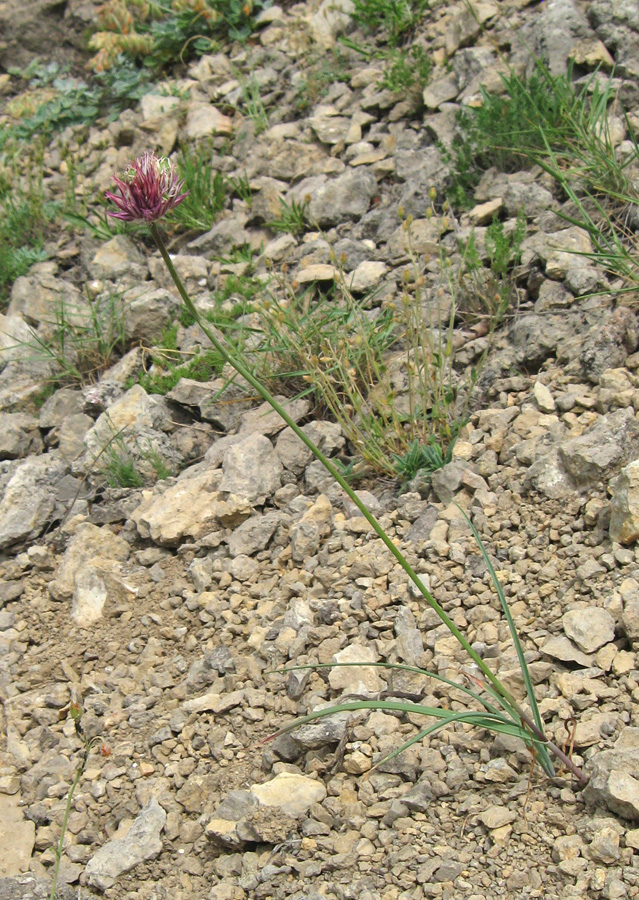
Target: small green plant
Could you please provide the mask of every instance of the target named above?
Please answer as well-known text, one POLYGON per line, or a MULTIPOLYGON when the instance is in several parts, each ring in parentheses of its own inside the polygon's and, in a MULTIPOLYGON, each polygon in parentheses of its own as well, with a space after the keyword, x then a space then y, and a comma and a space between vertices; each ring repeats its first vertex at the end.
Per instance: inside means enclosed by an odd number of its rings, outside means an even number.
MULTIPOLYGON (((152 373, 142 373, 136 381, 150 394, 165 394, 172 390, 183 377, 196 381, 207 382, 218 376, 223 366, 223 362, 219 354, 215 350, 199 352, 190 362, 179 365, 170 365, 164 370, 166 350, 154 351, 154 358, 160 370, 152 373)), ((128 387, 133 385, 129 382, 128 387)))
POLYGON ((268 114, 261 97, 260 85, 253 74, 248 80, 240 73, 236 73, 241 87, 243 99, 243 109, 250 120, 254 123, 256 136, 260 134, 268 128, 268 114))
POLYGON ((608 114, 616 99, 612 81, 602 82, 595 75, 577 89, 573 86, 570 69, 566 75, 554 76, 537 60, 537 67, 531 76, 520 76, 512 72, 502 77, 505 91, 501 95, 481 89, 481 106, 463 108, 458 115, 456 135, 449 155, 454 171, 448 196, 454 208, 467 206, 482 172, 493 166, 502 171, 509 172, 554 158, 560 171, 572 173, 573 179, 595 194, 613 195, 627 192, 632 182, 628 172, 632 157, 620 162, 616 154, 610 131, 608 114))
POLYGON ((404 92, 414 87, 423 90, 429 82, 432 68, 432 63, 426 51, 418 45, 414 45, 409 50, 403 49, 392 49, 385 55, 385 66, 383 76, 379 83, 380 87, 391 91, 395 93, 404 92))
POLYGON ((250 244, 246 243, 241 245, 235 246, 231 252, 224 256, 219 256, 218 261, 226 265, 231 265, 247 263, 249 267, 249 272, 254 271, 256 250, 250 244))
POLYGON ((242 176, 227 176, 226 180, 229 187, 234 194, 246 203, 250 210, 252 203, 252 192, 248 176, 246 174, 242 176))
MULTIPOLYGON (((334 291, 314 301, 310 290, 298 296, 291 290, 282 299, 273 291, 255 308, 259 318, 258 332, 265 336, 251 353, 251 363, 262 378, 268 378, 285 394, 302 394, 312 396, 320 410, 329 410, 342 425, 345 413, 350 424, 352 407, 351 392, 366 393, 375 374, 383 369, 383 354, 396 340, 391 313, 385 312, 375 318, 368 317, 365 303, 356 301, 344 287, 337 287, 334 291)), ((344 433, 354 438, 352 427, 344 433)))
POLYGON ((26 103, 20 99, 10 107, 19 119, 12 129, 18 140, 28 140, 34 135, 45 136, 71 125, 82 124, 92 125, 100 115, 113 120, 125 109, 137 102, 151 87, 148 70, 142 69, 121 55, 116 58, 114 67, 106 72, 97 73, 88 80, 72 77, 55 61, 44 64, 38 59, 33 60, 25 70, 12 70, 12 74, 20 76, 29 86, 29 95, 41 99, 32 110, 30 102, 26 103))
POLYGON ((255 16, 270 5, 271 0, 174 0, 167 4, 151 0, 143 3, 136 0, 109 0, 98 9, 97 30, 90 39, 89 48, 96 52, 89 65, 98 73, 113 68, 119 55, 144 62, 148 67, 158 70, 210 51, 216 46, 216 40, 246 40, 253 31, 255 16))
POLYGON ((290 204, 282 198, 280 198, 280 208, 281 212, 279 218, 266 223, 268 228, 276 232, 282 232, 296 235, 300 234, 306 230, 308 226, 308 202, 305 200, 300 203, 293 198, 290 204))
POLYGON ((211 323, 225 323, 253 310, 253 301, 262 292, 264 287, 263 283, 248 275, 236 275, 228 272, 223 278, 223 283, 215 292, 216 309, 207 312, 206 317, 211 323), (227 301, 232 299, 236 301, 233 306, 231 311, 226 308, 227 301))
POLYGON ((33 164, 33 173, 23 177, 15 159, 10 159, 5 169, 0 159, 0 308, 4 308, 8 302, 11 286, 18 277, 25 274, 33 264, 46 259, 44 244, 48 226, 56 214, 56 208, 51 204, 45 202, 41 179, 42 168, 40 160, 36 159, 33 164))
POLYGON ((112 445, 105 454, 104 473, 110 486, 114 488, 138 488, 144 486, 144 479, 137 469, 134 461, 129 455, 126 449, 122 450, 118 447, 112 445))
POLYGON ((535 72, 528 78, 511 73, 504 78, 505 95, 497 95, 482 91, 482 107, 462 110, 458 120, 459 132, 454 141, 450 158, 453 164, 452 184, 448 195, 453 205, 466 206, 482 171, 493 165, 506 171, 525 166, 539 165, 551 176, 560 195, 571 202, 574 212, 559 214, 568 222, 585 230, 593 243, 593 251, 587 256, 624 281, 621 292, 635 291, 639 281, 639 252, 635 232, 628 227, 628 211, 637 208, 639 197, 632 169, 639 155, 639 144, 630 122, 626 119, 630 150, 620 156, 611 128, 610 115, 619 105, 612 79, 604 80, 596 73, 577 89, 572 82, 570 69, 566 76, 553 76, 538 59, 535 72))
MULTIPOLYGON (((195 324, 195 320, 187 309, 182 308, 179 313, 178 318, 180 324, 185 328, 187 328, 195 324)), ((170 344, 167 343, 167 339, 166 337, 161 340, 161 344, 162 346, 177 350, 177 326, 173 325, 170 330, 170 344)))
POLYGON ((297 85, 295 103, 296 107, 300 112, 304 112, 313 107, 321 98, 325 96, 336 82, 348 82, 350 78, 349 68, 342 52, 334 48, 324 59, 312 59, 304 73, 304 79, 297 85))
POLYGON ((404 454, 400 455, 393 454, 394 469, 397 476, 404 485, 411 480, 419 473, 430 475, 451 461, 454 443, 450 444, 444 453, 441 447, 435 440, 428 444, 424 444, 415 439, 409 446, 404 454))
POLYGON ((189 148, 184 146, 178 154, 178 161, 184 182, 184 190, 190 193, 184 202, 171 212, 168 222, 188 229, 205 232, 211 228, 220 212, 225 207, 227 198, 226 181, 221 172, 214 170, 210 147, 189 148))
POLYGON ((97 380, 98 376, 126 351, 124 306, 118 293, 109 292, 94 299, 88 296, 85 304, 77 305, 61 301, 54 306, 54 319, 43 322, 44 329, 41 333, 35 332, 31 342, 24 348, 32 350, 34 358, 48 362, 51 372, 51 380, 59 385, 92 383, 97 380))
POLYGON ((144 458, 150 465, 155 474, 156 480, 165 480, 170 477, 173 473, 157 450, 150 443, 143 454, 144 458))
POLYGON ((462 264, 459 271, 459 315, 471 324, 486 320, 488 331, 494 331, 513 307, 513 300, 518 295, 515 280, 516 268, 521 260, 522 244, 526 234, 526 216, 522 209, 513 230, 507 232, 502 221, 496 218, 487 228, 485 234, 485 252, 483 258, 479 254, 474 230, 462 251, 462 264))
POLYGON ((428 0, 354 0, 354 9, 351 14, 354 21, 361 26, 370 31, 381 30, 385 39, 391 47, 396 46, 408 33, 412 31, 421 20, 429 5, 428 0))

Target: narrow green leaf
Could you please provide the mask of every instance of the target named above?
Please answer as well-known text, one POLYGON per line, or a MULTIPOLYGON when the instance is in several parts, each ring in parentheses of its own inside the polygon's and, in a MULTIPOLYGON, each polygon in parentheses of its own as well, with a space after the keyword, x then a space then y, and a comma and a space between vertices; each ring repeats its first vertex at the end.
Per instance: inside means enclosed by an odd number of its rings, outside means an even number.
POLYGON ((461 507, 458 507, 472 531, 473 535, 483 557, 503 610, 515 648, 521 669, 528 698, 535 723, 543 734, 544 728, 543 721, 539 711, 530 674, 523 650, 503 589, 484 545, 474 525, 461 507))

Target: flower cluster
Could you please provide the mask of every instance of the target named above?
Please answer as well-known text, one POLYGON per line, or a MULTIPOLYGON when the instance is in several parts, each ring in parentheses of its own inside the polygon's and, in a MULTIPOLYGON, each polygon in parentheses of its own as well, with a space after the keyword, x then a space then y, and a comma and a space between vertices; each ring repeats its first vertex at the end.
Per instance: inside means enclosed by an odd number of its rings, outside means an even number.
POLYGON ((147 151, 127 168, 122 179, 114 176, 117 192, 106 191, 105 196, 116 204, 118 212, 109 212, 110 216, 126 221, 142 220, 151 223, 156 221, 178 205, 188 196, 188 191, 182 192, 184 183, 180 178, 174 165, 168 158, 155 156, 152 152, 147 151))

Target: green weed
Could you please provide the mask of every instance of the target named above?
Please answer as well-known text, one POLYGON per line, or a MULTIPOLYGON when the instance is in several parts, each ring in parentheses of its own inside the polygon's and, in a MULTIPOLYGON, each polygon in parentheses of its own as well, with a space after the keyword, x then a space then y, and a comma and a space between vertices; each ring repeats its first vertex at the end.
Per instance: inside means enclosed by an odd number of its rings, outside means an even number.
POLYGON ((343 55, 337 48, 330 52, 330 56, 321 60, 312 60, 305 72, 305 78, 297 85, 295 104, 299 112, 305 112, 315 105, 321 98, 325 96, 336 82, 348 82, 350 78, 350 71, 346 60, 343 55))
POLYGON ((396 475, 404 485, 409 482, 419 473, 430 475, 451 461, 454 442, 450 443, 444 453, 440 444, 435 440, 425 444, 416 439, 411 443, 402 455, 393 454, 393 461, 396 475))
POLYGON ((33 174, 21 176, 17 161, 11 158, 5 168, 0 164, 0 309, 8 304, 11 286, 18 277, 25 274, 34 263, 45 259, 44 244, 48 228, 56 213, 56 206, 45 202, 41 178, 41 162, 37 159, 33 164, 33 174))
POLYGON ((157 450, 150 443, 147 449, 144 453, 144 458, 150 465, 154 473, 157 480, 165 480, 170 477, 173 473, 157 450))
POLYGON ((37 98, 39 92, 45 99, 32 110, 29 105, 21 107, 16 103, 13 107, 19 121, 11 128, 19 140, 28 140, 34 135, 45 136, 71 125, 92 124, 102 115, 113 121, 124 109, 131 106, 152 88, 148 72, 120 55, 115 61, 114 67, 108 71, 95 74, 89 81, 71 76, 55 61, 44 64, 37 58, 24 70, 12 70, 12 74, 21 76, 37 98))
POLYGON ((571 202, 574 213, 560 213, 564 219, 588 232, 594 248, 589 257, 615 276, 621 276, 625 283, 622 292, 634 291, 639 283, 639 248, 635 232, 628 227, 628 217, 639 202, 639 196, 632 169, 639 156, 639 145, 629 121, 625 120, 631 150, 620 156, 610 125, 610 116, 618 105, 612 79, 603 79, 597 72, 577 89, 572 83, 570 69, 566 76, 553 76, 538 59, 535 72, 528 79, 512 73, 503 78, 505 95, 498 95, 483 91, 481 108, 462 110, 458 119, 459 132, 453 142, 451 158, 454 170, 449 195, 451 203, 462 207, 468 205, 481 173, 492 165, 506 171, 536 164, 542 167, 553 179, 561 196, 571 202))
POLYGON ((235 72, 241 86, 243 101, 242 107, 244 112, 248 117, 254 123, 256 136, 260 134, 268 128, 268 114, 261 97, 260 85, 253 74, 248 80, 240 73, 235 72))
POLYGON ((278 232, 289 233, 293 235, 298 235, 307 230, 308 224, 308 202, 306 201, 299 203, 293 198, 290 204, 282 198, 280 198, 280 208, 281 212, 279 218, 266 223, 267 227, 273 231, 278 232))
POLYGON ((166 219, 167 223, 181 226, 185 228, 204 232, 209 230, 215 222, 217 217, 226 204, 227 194, 225 179, 221 172, 215 170, 210 156, 210 149, 182 147, 178 155, 178 164, 184 183, 184 189, 190 191, 189 195, 166 219))
POLYGON ((110 447, 105 454, 105 459, 104 472, 111 487, 118 488, 138 488, 144 486, 144 479, 137 469, 134 460, 125 452, 121 452, 117 447, 110 447))
MULTIPOLYGON (((138 377, 137 382, 150 394, 165 394, 171 391, 182 378, 203 382, 208 382, 220 374, 223 364, 221 357, 216 351, 202 351, 189 362, 184 364, 171 366, 164 371, 149 373, 144 373, 138 377)), ((165 361, 160 359, 160 365, 165 361)))
POLYGON ((216 309, 207 313, 206 318, 210 321, 215 323, 237 318, 253 309, 253 301, 263 290, 264 286, 262 282, 254 279, 250 276, 229 274, 223 276, 223 284, 215 291, 216 309), (235 301, 231 311, 226 310, 225 305, 231 298, 235 301))
POLYGON ((142 3, 131 0, 109 0, 98 9, 98 29, 90 39, 89 46, 96 54, 90 63, 94 71, 106 71, 114 66, 118 55, 124 55, 130 59, 143 61, 146 66, 157 70, 208 52, 215 48, 216 40, 246 40, 253 31, 255 16, 270 4, 271 0, 174 0, 168 5, 152 0, 142 3))
POLYGON ((515 280, 516 268, 521 260, 522 244, 526 234, 526 216, 522 209, 517 219, 514 229, 506 231, 504 223, 496 218, 486 229, 484 255, 479 255, 474 231, 462 251, 462 263, 459 270, 459 297, 458 302, 460 316, 471 324, 486 319, 490 333, 499 326, 513 305, 513 299, 518 295, 515 280))
POLYGON ((385 55, 385 67, 383 76, 379 83, 380 87, 396 93, 405 92, 411 88, 416 87, 423 90, 429 82, 432 69, 432 63, 430 58, 422 47, 414 45, 409 49, 392 49, 385 55))
POLYGON ((229 187, 234 194, 246 203, 250 210, 252 203, 252 191, 250 185, 249 179, 247 175, 241 176, 227 176, 226 181, 229 187))
POLYGON ((354 0, 354 10, 351 15, 355 22, 366 29, 372 31, 381 30, 385 39, 391 47, 396 46, 421 20, 425 12, 429 7, 428 0, 354 0))
POLYGON ((31 343, 26 347, 31 349, 35 358, 48 362, 52 371, 51 380, 59 385, 92 383, 96 381, 99 375, 126 351, 124 308, 118 293, 109 293, 93 300, 87 297, 87 304, 80 306, 60 302, 56 304, 51 321, 42 323, 46 326, 43 334, 35 333, 31 343))
POLYGON ((457 121, 458 132, 453 141, 450 157, 454 171, 452 185, 448 195, 453 206, 463 207, 467 205, 483 171, 491 167, 508 172, 531 166, 553 157, 561 170, 572 172, 573 177, 581 180, 583 187, 596 193, 620 194, 627 191, 631 182, 627 170, 632 160, 618 161, 610 132, 608 114, 616 99, 610 79, 604 83, 595 75, 578 89, 571 82, 571 70, 565 75, 553 76, 540 62, 531 77, 518 76, 514 72, 502 77, 505 91, 502 95, 481 90, 481 106, 461 109, 457 121))

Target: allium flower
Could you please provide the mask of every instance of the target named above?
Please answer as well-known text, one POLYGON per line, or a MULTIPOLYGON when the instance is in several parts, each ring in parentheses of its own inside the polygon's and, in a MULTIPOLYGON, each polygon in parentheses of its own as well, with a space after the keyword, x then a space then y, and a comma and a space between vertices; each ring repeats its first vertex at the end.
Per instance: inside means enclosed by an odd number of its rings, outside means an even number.
POLYGON ((174 165, 167 157, 157 157, 151 151, 147 151, 127 167, 122 179, 113 177, 119 193, 106 191, 105 196, 116 204, 119 211, 107 213, 112 217, 127 221, 142 220, 148 222, 155 222, 180 204, 189 195, 188 191, 181 193, 184 183, 180 178, 174 165))

